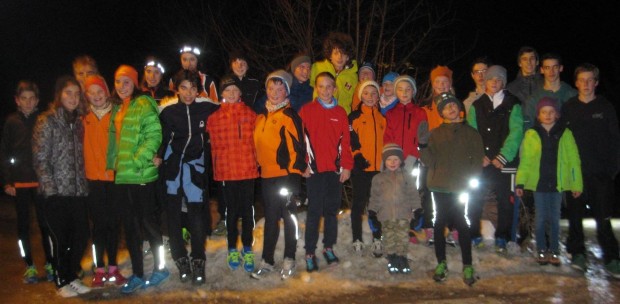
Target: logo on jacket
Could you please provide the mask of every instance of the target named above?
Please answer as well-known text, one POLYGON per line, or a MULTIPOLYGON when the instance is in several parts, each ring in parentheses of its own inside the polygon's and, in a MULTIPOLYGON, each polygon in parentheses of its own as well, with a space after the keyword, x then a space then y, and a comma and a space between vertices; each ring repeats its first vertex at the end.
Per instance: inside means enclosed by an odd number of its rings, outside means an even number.
POLYGON ((345 82, 345 86, 344 86, 348 91, 351 90, 352 86, 351 84, 347 82, 346 84, 345 82))
POLYGON ((205 124, 204 121, 200 121, 199 126, 200 128, 204 128, 205 124))
POLYGON ((592 118, 595 119, 602 119, 604 118, 604 114, 602 113, 594 113, 593 115, 592 113, 592 118))

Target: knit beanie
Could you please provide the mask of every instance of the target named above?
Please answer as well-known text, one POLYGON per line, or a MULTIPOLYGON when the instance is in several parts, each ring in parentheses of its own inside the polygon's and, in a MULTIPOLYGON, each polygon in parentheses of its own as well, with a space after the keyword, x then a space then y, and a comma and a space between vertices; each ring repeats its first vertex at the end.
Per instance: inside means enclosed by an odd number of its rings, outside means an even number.
POLYGON ((433 69, 430 74, 431 83, 434 82, 435 78, 439 76, 443 76, 447 77, 452 83, 452 74, 453 74, 452 70, 445 66, 438 65, 438 66, 433 69))
POLYGON ((290 95, 290 85, 292 82, 292 75, 284 70, 280 69, 273 72, 268 75, 265 81, 265 87, 267 87, 267 83, 268 83, 270 79, 278 79, 282 81, 285 86, 287 92, 287 96, 290 95))
POLYGON ((487 69, 487 71, 485 75, 485 81, 487 81, 496 77, 502 80, 502 81, 506 86, 507 76, 507 72, 505 68, 501 66, 497 65, 493 65, 487 69))
POLYGON ((132 67, 128 65, 122 65, 116 70, 115 75, 115 79, 116 79, 121 76, 125 76, 131 79, 135 87, 138 87, 138 72, 132 67))
POLYGON ((243 93, 240 85, 238 85, 236 79, 230 75, 226 75, 221 79, 219 89, 221 94, 227 87, 234 85, 235 86, 243 93))
POLYGON ((293 72, 294 72, 297 67, 298 66, 303 63, 311 63, 311 60, 309 56, 305 55, 298 55, 291 61, 290 66, 290 71, 293 72))
POLYGON ((557 100, 553 98, 549 97, 542 97, 538 102, 536 106, 536 115, 538 116, 541 109, 546 106, 550 106, 553 107, 558 115, 560 114, 559 104, 557 100))
POLYGON ((378 84, 374 81, 370 80, 366 80, 368 81, 365 81, 359 85, 358 97, 361 101, 362 99, 362 94, 365 87, 370 86, 374 86, 377 90, 378 94, 380 92, 380 88, 378 84))
POLYGON ((361 72, 362 69, 369 69, 373 74, 373 79, 375 75, 376 75, 374 65, 370 62, 363 62, 361 66, 360 66, 358 70, 358 75, 360 71, 361 72))
POLYGON ((437 105, 437 107, 439 115, 443 118, 442 112, 446 105, 450 103, 456 103, 460 111, 463 111, 464 107, 463 105, 453 94, 449 93, 443 93, 435 97, 435 102, 437 105))
POLYGON ((394 143, 389 143, 385 145, 384 146, 382 152, 382 159, 384 164, 389 156, 397 156, 404 164, 404 156, 402 148, 398 145, 394 143))
POLYGON ((394 83, 395 79, 399 76, 397 73, 393 72, 389 72, 383 77, 382 84, 387 82, 391 82, 394 83))
POLYGON ((108 96, 110 95, 108 86, 107 85, 103 77, 99 75, 90 75, 89 77, 88 75, 84 82, 84 92, 88 91, 89 87, 92 85, 97 85, 101 87, 105 92, 107 97, 108 96))
POLYGON ((413 89, 413 94, 411 95, 415 96, 417 93, 417 89, 415 80, 410 76, 406 75, 401 75, 403 76, 398 76, 394 81, 394 88, 396 89, 397 86, 399 82, 405 81, 410 83, 413 89))

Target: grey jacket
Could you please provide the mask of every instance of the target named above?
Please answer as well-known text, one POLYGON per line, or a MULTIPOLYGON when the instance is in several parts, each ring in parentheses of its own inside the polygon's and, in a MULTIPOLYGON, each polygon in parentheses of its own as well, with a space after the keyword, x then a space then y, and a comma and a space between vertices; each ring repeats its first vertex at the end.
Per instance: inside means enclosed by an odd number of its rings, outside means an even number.
POLYGON ((411 219, 413 210, 421 207, 421 200, 417 189, 416 188, 415 178, 410 172, 406 172, 401 168, 393 172, 386 169, 373 177, 371 189, 371 194, 368 209, 377 212, 377 219, 381 222, 386 220, 411 219))
POLYGON ((81 118, 68 113, 61 107, 53 107, 39 116, 33 131, 33 164, 39 183, 39 192, 46 198, 53 195, 66 196, 84 196, 88 194, 87 182, 85 176, 83 154, 83 136, 84 132, 81 118))

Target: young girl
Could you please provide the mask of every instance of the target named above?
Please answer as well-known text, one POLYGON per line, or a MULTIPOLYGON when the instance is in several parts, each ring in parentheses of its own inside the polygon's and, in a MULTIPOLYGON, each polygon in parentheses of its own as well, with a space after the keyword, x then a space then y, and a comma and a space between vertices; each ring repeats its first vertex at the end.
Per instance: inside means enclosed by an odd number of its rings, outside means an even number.
POLYGON ((583 187, 581 168, 581 163, 576 143, 571 131, 560 124, 556 124, 559 117, 559 102, 551 97, 543 97, 538 103, 536 107, 538 122, 526 132, 521 147, 521 156, 516 178, 517 189, 516 194, 521 197, 524 189, 534 191, 535 215, 535 227, 536 245, 538 252, 537 261, 541 266, 550 263, 555 266, 560 266, 559 229, 560 211, 563 191, 571 191, 574 198, 580 197, 583 187), (550 236, 548 248, 546 235, 550 236))
POLYGON ((149 94, 157 103, 160 107, 167 103, 167 100, 174 97, 174 92, 170 91, 166 86, 162 84, 162 78, 165 71, 164 67, 161 61, 154 57, 147 57, 146 62, 144 68, 144 72, 140 87, 141 91, 149 94))
POLYGON ((154 183, 158 177, 157 167, 154 161, 154 156, 161 143, 161 127, 158 116, 157 105, 151 97, 144 95, 139 95, 138 84, 138 73, 132 66, 122 65, 115 71, 115 91, 112 97, 119 100, 119 105, 113 107, 111 119, 107 160, 107 168, 115 170, 115 181, 119 189, 119 200, 123 205, 121 212, 124 225, 125 237, 131 260, 133 273, 121 290, 124 293, 131 293, 143 287, 157 286, 168 278, 169 273, 165 266, 163 243, 154 195, 154 183), (142 230, 149 241, 154 257, 154 270, 149 280, 144 281, 143 258, 143 251, 141 247, 143 241, 142 230))
POLYGON ((45 217, 50 231, 56 272, 55 282, 58 289, 58 294, 63 297, 71 297, 90 292, 90 288, 85 286, 77 276, 78 270, 74 262, 81 259, 88 240, 88 226, 86 206, 83 199, 88 193, 88 185, 85 177, 82 141, 83 127, 81 118, 82 112, 82 94, 79 83, 72 77, 66 76, 58 79, 55 88, 55 97, 50 109, 39 117, 33 132, 33 163, 39 182, 39 191, 45 199, 45 217))
POLYGON ((104 283, 108 282, 118 285, 126 284, 126 279, 121 275, 117 266, 117 255, 120 227, 120 207, 117 195, 117 187, 114 183, 114 171, 106 169, 106 158, 112 103, 109 99, 109 91, 104 79, 97 74, 86 78, 84 82, 85 95, 89 103, 89 111, 83 119, 84 125, 84 154, 85 172, 89 187, 89 194, 87 202, 92 223, 93 253, 95 271, 91 287, 103 287, 104 283), (107 252, 108 260, 108 268, 106 273, 104 257, 104 252, 107 252))

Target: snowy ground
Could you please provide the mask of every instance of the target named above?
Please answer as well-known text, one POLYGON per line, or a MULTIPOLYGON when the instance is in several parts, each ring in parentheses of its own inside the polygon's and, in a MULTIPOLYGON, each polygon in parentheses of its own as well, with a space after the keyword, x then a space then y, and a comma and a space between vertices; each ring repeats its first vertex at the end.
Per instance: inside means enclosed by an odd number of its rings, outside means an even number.
MULTIPOLYGON (((322 258, 319 262, 320 272, 307 274, 303 260, 303 232, 298 243, 297 258, 297 275, 284 282, 275 274, 264 280, 251 279, 242 269, 231 271, 226 264, 226 242, 224 237, 211 237, 207 243, 207 282, 203 287, 196 288, 187 283, 180 283, 177 270, 168 253, 167 265, 171 272, 170 280, 160 287, 128 296, 121 295, 116 287, 100 289, 68 302, 109 302, 114 303, 158 301, 164 303, 203 302, 282 303, 293 303, 346 301, 352 303, 398 303, 413 302, 442 303, 452 302, 469 303, 530 303, 535 302, 570 303, 577 302, 614 303, 620 301, 620 282, 610 278, 605 274, 601 265, 599 247, 594 243, 589 243, 591 264, 585 276, 571 269, 565 256, 561 267, 539 266, 529 252, 523 252, 517 247, 510 247, 508 257, 502 257, 495 255, 491 239, 485 248, 473 250, 474 266, 480 279, 473 287, 466 286, 461 279, 461 261, 459 248, 447 247, 448 265, 451 272, 447 281, 441 284, 434 283, 431 278, 436 262, 433 248, 420 244, 410 244, 409 256, 413 272, 408 275, 391 275, 387 273, 385 259, 372 257, 368 246, 362 255, 355 254, 351 247, 351 232, 349 216, 345 213, 340 217, 338 244, 334 247, 342 262, 337 267, 328 267, 322 258)), ((4 203, 0 203, 0 242, 6 246, 0 246, 2 253, 0 279, 4 282, 11 281, 14 288, 0 290, 0 303, 64 303, 68 301, 55 295, 53 284, 45 283, 30 285, 23 284, 20 279, 24 267, 15 249, 14 212, 4 203)), ((259 220, 255 232, 255 248, 258 263, 262 249, 263 220, 259 220)), ((130 276, 130 266, 127 251, 122 249, 119 256, 122 274, 130 276)), ((276 251, 276 268, 281 263, 283 248, 283 232, 276 251)), ((91 257, 87 253, 82 264, 84 269, 90 269, 91 257)), ((145 260, 145 271, 152 268, 152 258, 150 254, 145 260)), ((366 243, 371 239, 370 231, 365 223, 364 236, 366 243)), ((587 221, 589 240, 593 240, 593 230, 587 221)), ((299 213, 299 219, 303 229, 305 213, 299 213)), ((88 283, 92 275, 88 271, 84 281, 88 283)), ((41 272, 41 257, 36 257, 41 272)), ((616 221, 614 225, 617 232, 620 223, 616 221)), ((35 250, 40 250, 35 240, 35 250)))

